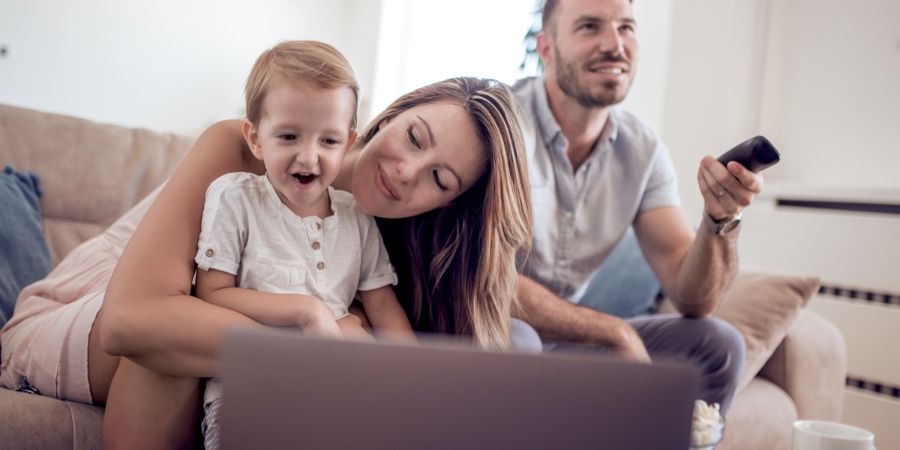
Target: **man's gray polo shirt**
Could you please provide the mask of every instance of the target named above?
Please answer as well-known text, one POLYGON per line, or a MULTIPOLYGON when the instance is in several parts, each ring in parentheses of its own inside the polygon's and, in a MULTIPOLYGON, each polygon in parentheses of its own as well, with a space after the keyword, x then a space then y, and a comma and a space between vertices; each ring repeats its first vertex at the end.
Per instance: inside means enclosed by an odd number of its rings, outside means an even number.
POLYGON ((528 78, 519 81, 512 88, 523 109, 525 120, 525 136, 534 213, 534 241, 530 253, 520 252, 518 264, 522 273, 537 281, 561 297, 576 301, 580 298, 590 279, 640 213, 655 208, 679 205, 676 175, 668 150, 652 130, 632 114, 617 107, 612 108, 609 118, 592 152, 574 174, 566 153, 567 142, 549 107, 542 78, 528 78))

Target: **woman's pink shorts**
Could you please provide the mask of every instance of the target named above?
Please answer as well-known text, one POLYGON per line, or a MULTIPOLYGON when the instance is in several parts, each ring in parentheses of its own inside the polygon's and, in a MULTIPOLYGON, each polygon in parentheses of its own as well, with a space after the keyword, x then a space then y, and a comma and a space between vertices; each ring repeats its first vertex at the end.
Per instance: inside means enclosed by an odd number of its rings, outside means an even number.
POLYGON ((0 363, 0 385, 10 390, 26 385, 34 386, 42 395, 90 404, 92 400, 88 375, 88 340, 95 319, 103 301, 104 294, 116 264, 133 232, 159 190, 157 189, 128 212, 102 234, 83 243, 64 258, 47 277, 28 286, 20 293, 13 316, 0 333, 2 348, 0 363))

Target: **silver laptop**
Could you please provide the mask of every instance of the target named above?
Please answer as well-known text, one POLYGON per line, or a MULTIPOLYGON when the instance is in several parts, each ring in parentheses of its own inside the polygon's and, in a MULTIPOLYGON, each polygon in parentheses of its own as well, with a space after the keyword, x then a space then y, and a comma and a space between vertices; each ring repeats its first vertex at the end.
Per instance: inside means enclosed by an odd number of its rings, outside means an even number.
POLYGON ((426 343, 420 346, 323 340, 281 331, 237 330, 225 337, 223 363, 222 448, 227 449, 544 449, 686 450, 689 444, 693 403, 698 393, 697 371, 683 366, 634 364, 586 354, 530 354, 485 352, 450 343, 426 343))

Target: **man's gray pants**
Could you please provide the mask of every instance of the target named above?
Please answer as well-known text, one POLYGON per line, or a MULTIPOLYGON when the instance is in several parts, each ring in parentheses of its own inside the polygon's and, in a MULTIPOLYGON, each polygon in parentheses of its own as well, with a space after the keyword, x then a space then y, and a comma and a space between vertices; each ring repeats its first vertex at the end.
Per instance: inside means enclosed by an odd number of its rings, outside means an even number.
MULTIPOLYGON (((652 360, 690 364, 697 368, 701 375, 700 398, 709 403, 715 402, 720 404, 723 414, 728 411, 734 396, 743 363, 745 350, 743 337, 730 323, 717 318, 692 319, 676 314, 640 316, 625 320, 638 332, 652 360)), ((511 332, 514 350, 537 352, 541 349, 550 350, 583 351, 587 349, 592 352, 609 353, 609 348, 563 343, 543 343, 533 328, 521 321, 514 319, 511 332)))

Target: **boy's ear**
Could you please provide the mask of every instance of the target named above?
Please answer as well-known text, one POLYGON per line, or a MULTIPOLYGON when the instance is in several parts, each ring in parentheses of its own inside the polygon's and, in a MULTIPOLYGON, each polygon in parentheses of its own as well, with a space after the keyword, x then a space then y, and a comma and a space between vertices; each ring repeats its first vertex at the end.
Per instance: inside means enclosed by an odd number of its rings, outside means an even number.
POLYGON ((354 130, 350 132, 347 143, 346 148, 347 149, 351 149, 355 143, 358 137, 358 133, 354 130))
POLYGON ((246 119, 243 120, 242 127, 242 134, 252 154, 259 160, 263 160, 261 147, 259 144, 259 137, 257 128, 253 123, 246 119))

